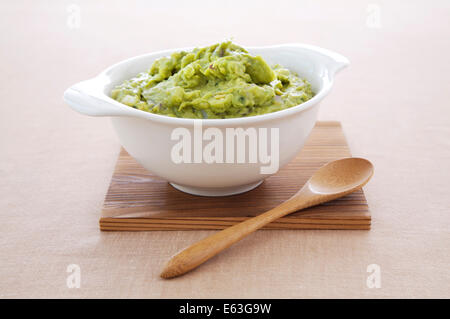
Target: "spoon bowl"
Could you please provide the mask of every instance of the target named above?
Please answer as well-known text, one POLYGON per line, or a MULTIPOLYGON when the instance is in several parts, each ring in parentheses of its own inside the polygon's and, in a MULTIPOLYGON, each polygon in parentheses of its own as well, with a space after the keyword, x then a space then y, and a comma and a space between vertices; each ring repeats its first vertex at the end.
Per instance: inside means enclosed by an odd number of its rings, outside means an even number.
POLYGON ((365 159, 361 158, 346 158, 341 160, 330 162, 321 168, 309 179, 308 184, 311 191, 318 194, 337 194, 344 193, 363 186, 368 182, 373 174, 373 167, 372 163, 365 159))

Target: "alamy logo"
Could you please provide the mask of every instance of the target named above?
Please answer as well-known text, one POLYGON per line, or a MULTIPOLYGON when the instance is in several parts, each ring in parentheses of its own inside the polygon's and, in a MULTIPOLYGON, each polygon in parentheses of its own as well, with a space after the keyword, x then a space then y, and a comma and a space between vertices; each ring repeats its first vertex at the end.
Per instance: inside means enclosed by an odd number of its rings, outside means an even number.
POLYGON ((69 266, 68 264, 66 271, 71 274, 67 277, 66 282, 66 284, 68 288, 80 288, 81 284, 81 270, 79 265, 75 264, 70 264, 69 266))
POLYGON ((266 165, 260 167, 260 174, 273 174, 277 172, 279 168, 279 128, 261 128, 257 129, 253 128, 225 128, 225 135, 221 129, 212 127, 203 130, 201 120, 195 120, 193 136, 187 128, 177 128, 172 131, 171 139, 178 142, 172 147, 171 154, 172 161, 177 164, 184 163, 260 163, 266 165))
POLYGON ((367 12, 366 25, 368 28, 372 28, 377 29, 381 28, 381 9, 379 5, 377 4, 372 3, 367 6, 367 12))
POLYGON ((366 284, 368 288, 381 288, 381 269, 379 265, 377 264, 371 264, 367 266, 367 272, 372 274, 367 277, 366 284))
POLYGON ((70 29, 79 29, 81 25, 81 11, 80 7, 76 4, 71 4, 67 6, 67 11, 68 15, 66 23, 67 23, 67 27, 70 29))

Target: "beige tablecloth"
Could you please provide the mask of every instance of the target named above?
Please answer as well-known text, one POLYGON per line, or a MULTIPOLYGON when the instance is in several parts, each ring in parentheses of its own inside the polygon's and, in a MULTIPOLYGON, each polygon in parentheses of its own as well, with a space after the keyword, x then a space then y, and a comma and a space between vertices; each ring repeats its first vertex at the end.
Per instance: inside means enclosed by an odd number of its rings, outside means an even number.
POLYGON ((446 1, 282 1, 172 1, 13 1, 0 3, 0 153, 0 298, 27 297, 276 297, 450 297, 450 186, 450 24, 450 3, 446 1), (155 50, 195 45, 205 45, 230 37, 245 45, 265 45, 290 42, 305 42, 336 50, 349 58, 353 65, 338 75, 333 91, 321 105, 320 120, 341 120, 354 156, 368 157, 376 166, 375 178, 364 188, 374 220, 370 231, 259 231, 188 275, 168 282, 157 277, 163 263, 178 250, 212 233, 208 231, 141 232, 135 233, 101 233, 97 227, 100 211, 120 146, 106 118, 89 118, 71 111, 61 99, 64 89, 76 82, 91 77, 116 61, 155 50), (80 266, 80 288, 68 288, 67 281, 71 263, 80 266), (367 280, 373 263, 379 266, 381 288, 369 288, 367 280))

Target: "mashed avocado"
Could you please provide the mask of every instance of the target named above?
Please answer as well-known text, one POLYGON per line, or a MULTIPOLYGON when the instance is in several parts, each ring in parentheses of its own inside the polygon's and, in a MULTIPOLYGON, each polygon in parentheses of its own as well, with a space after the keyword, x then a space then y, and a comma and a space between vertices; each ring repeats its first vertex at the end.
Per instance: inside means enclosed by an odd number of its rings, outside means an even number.
POLYGON ((189 52, 177 52, 168 57, 164 57, 156 60, 147 72, 140 73, 135 77, 114 88, 111 93, 112 98, 124 104, 144 111, 173 117, 213 119, 218 118, 232 118, 258 115, 277 111, 292 107, 311 99, 314 95, 308 82, 280 65, 270 67, 262 57, 250 55, 245 49, 230 42, 224 42, 207 47, 195 49, 189 52))

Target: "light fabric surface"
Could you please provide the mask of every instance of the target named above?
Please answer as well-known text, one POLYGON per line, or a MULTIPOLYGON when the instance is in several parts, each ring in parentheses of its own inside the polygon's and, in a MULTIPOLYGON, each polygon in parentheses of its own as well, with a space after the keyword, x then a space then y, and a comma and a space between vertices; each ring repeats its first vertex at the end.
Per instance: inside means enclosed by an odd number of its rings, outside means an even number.
POLYGON ((29 297, 143 297, 147 298, 196 297, 286 297, 293 298, 338 297, 362 298, 395 297, 450 297, 450 80, 450 24, 450 3, 446 1, 221 1, 176 1, 3 1, 0 5, 0 153, 0 298, 29 297), (89 118, 71 111, 62 100, 62 91, 76 82, 93 76, 108 66, 123 59, 155 50, 195 45, 205 45, 230 37, 244 45, 265 45, 290 42, 310 43, 340 52, 351 60, 351 66, 338 75, 333 91, 322 103, 319 120, 341 120, 353 155, 369 158, 376 166, 375 178, 364 188, 373 217, 372 231, 259 231, 195 271, 177 279, 164 282, 158 275, 164 262, 178 250, 212 233, 207 231, 142 232, 138 233, 100 232, 97 225, 100 211, 120 147, 106 118, 89 118), (81 287, 69 289, 66 284, 67 267, 75 263, 81 268, 81 287), (379 264, 381 272, 381 288, 368 288, 366 282, 369 264, 379 264))

